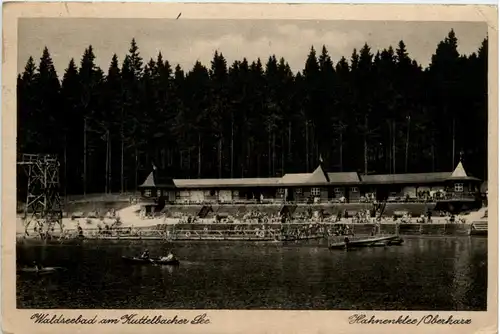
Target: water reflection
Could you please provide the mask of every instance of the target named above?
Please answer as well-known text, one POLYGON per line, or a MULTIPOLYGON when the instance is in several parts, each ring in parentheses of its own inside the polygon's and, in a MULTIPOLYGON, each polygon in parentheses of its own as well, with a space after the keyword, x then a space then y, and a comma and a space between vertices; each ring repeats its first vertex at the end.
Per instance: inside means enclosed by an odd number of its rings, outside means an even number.
POLYGON ((18 277, 18 306, 22 308, 36 307, 53 308, 192 308, 259 309, 341 309, 482 310, 486 308, 487 238, 406 238, 404 245, 396 247, 363 249, 355 251, 330 251, 320 242, 297 244, 212 243, 208 242, 169 244, 158 242, 116 242, 110 245, 103 243, 86 243, 81 246, 24 246, 17 249, 19 263, 41 258, 46 264, 66 266, 70 269, 66 273, 38 280, 28 277, 18 277), (138 255, 146 246, 153 256, 160 256, 172 249, 181 260, 181 266, 128 265, 121 261, 121 255, 138 255))
POLYGON ((174 273, 177 267, 175 266, 161 266, 161 270, 164 275, 166 274, 171 275, 174 273))

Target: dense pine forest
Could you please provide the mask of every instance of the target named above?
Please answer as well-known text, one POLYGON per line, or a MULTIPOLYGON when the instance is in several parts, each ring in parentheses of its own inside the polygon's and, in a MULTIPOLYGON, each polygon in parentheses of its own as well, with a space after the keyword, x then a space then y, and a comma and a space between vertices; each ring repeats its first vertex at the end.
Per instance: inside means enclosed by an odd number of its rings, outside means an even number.
POLYGON ((311 48, 302 71, 294 74, 285 59, 272 55, 268 59, 240 60, 229 65, 221 52, 216 51, 210 64, 195 63, 190 70, 168 62, 160 52, 156 59, 142 60, 138 44, 132 39, 129 52, 121 61, 114 55, 107 70, 97 67, 92 45, 85 50, 79 62, 71 60, 62 76, 56 72, 49 50, 45 48, 38 64, 30 57, 17 82, 18 128, 17 148, 19 153, 55 153, 60 158, 62 184, 67 193, 80 193, 130 191, 143 181, 154 165, 177 178, 266 177, 313 170, 321 159, 328 171, 358 171, 362 173, 390 173, 451 171, 462 155, 468 172, 485 180, 487 171, 487 38, 475 54, 461 56, 457 50, 458 41, 453 30, 438 44, 429 66, 424 68, 410 57, 402 40, 397 46, 373 51, 367 43, 345 57, 333 60, 325 47, 319 50, 311 48))

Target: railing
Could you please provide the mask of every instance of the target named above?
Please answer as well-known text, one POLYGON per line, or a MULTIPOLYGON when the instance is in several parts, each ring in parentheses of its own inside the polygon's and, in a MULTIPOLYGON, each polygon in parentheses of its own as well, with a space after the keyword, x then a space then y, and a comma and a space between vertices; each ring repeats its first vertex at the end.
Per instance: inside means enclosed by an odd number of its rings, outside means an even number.
MULTIPOLYGON (((253 225, 253 228, 247 224, 232 224, 228 225, 216 224, 218 226, 212 226, 206 225, 201 229, 188 228, 184 223, 180 228, 173 225, 162 225, 153 227, 127 228, 115 228, 108 230, 94 229, 96 228, 82 230, 81 235, 87 238, 94 239, 118 239, 122 238, 133 239, 162 239, 166 240, 170 239, 179 240, 187 239, 191 240, 202 239, 216 239, 267 240, 282 239, 283 236, 292 235, 298 238, 316 238, 324 235, 325 229, 316 223, 313 228, 310 224, 289 224, 285 225, 279 224, 253 225), (282 230, 283 227, 288 228, 287 232, 282 230)), ((57 235, 60 240, 76 238, 80 233, 76 230, 65 230, 62 235, 57 235)))
MULTIPOLYGON (((280 198, 270 198, 261 200, 255 199, 244 199, 222 200, 213 199, 203 200, 183 200, 177 199, 174 201, 167 201, 166 204, 171 205, 249 205, 253 204, 258 205, 286 205, 307 204, 311 205, 318 204, 372 204, 374 199, 370 199, 361 197, 356 199, 346 199, 343 201, 337 198, 322 199, 316 200, 309 198, 298 199, 291 201, 280 198)), ((97 194, 77 195, 68 195, 67 198, 68 203, 73 203, 93 201, 129 201, 132 203, 139 203, 143 200, 150 201, 157 199, 153 196, 149 197, 140 196, 135 193, 115 193, 113 194, 97 194)), ((476 193, 449 193, 440 198, 421 198, 411 197, 407 198, 403 196, 399 197, 393 197, 386 200, 387 203, 434 203, 438 200, 447 199, 476 199, 476 193)))
MULTIPOLYGON (((52 240, 58 240, 62 242, 66 240, 80 240, 79 236, 89 239, 106 239, 117 240, 121 239, 134 240, 193 240, 232 240, 265 241, 301 240, 322 238, 335 236, 347 226, 355 235, 368 235, 371 227, 376 227, 376 233, 381 233, 380 228, 385 225, 391 225, 396 226, 396 232, 400 226, 408 225, 399 221, 384 220, 380 222, 365 222, 361 223, 343 222, 304 222, 256 224, 234 223, 192 224, 162 224, 146 227, 115 227, 110 229, 88 228, 79 231, 75 229, 66 229, 62 231, 55 230, 50 233, 52 240)), ((431 222, 423 223, 407 222, 412 225, 462 225, 465 221, 458 220, 454 222, 444 219, 437 219, 431 222)), ((24 237, 30 239, 37 239, 38 234, 34 233, 24 237)), ((19 233, 17 237, 23 237, 19 233)))
POLYGON ((22 154, 17 154, 17 159, 18 163, 22 164, 25 163, 39 163, 41 162, 54 163, 58 161, 57 155, 51 154, 32 154, 20 153, 22 154))
POLYGON ((76 202, 99 201, 129 201, 137 197, 139 195, 136 193, 130 192, 128 193, 112 193, 106 194, 98 193, 94 194, 78 195, 68 195, 66 198, 68 202, 76 202))
POLYGON ((443 198, 448 200, 451 199, 456 199, 460 200, 463 199, 475 199, 477 198, 477 194, 473 192, 456 192, 452 193, 446 193, 443 198))
MULTIPOLYGON (((174 201, 166 201, 170 205, 223 205, 240 204, 279 205, 286 204, 290 205, 301 204, 337 204, 360 203, 373 203, 373 199, 366 198, 362 197, 354 199, 346 199, 343 201, 338 198, 320 199, 315 201, 313 198, 304 198, 291 201, 280 198, 266 198, 262 200, 258 199, 239 199, 227 200, 211 199, 198 201, 177 199, 174 201)), ((129 193, 97 194, 77 195, 67 195, 67 202, 103 201, 125 201, 140 202, 140 200, 146 200, 150 201, 156 198, 155 196, 147 197, 141 196, 136 193, 129 193)), ((441 198, 437 197, 433 198, 425 197, 404 197, 404 196, 388 198, 386 203, 433 203, 441 199, 475 199, 477 194, 470 192, 465 193, 447 193, 441 198)))
MULTIPOLYGON (((261 201, 259 200, 246 200, 236 199, 238 200, 224 201, 215 200, 193 201, 186 200, 178 201, 167 201, 166 205, 196 205, 200 206, 207 205, 253 205, 251 204, 260 205, 295 205, 299 204, 310 205, 339 204, 373 204, 373 200, 365 200, 361 199, 341 201, 337 199, 323 199, 316 201, 305 199, 290 201, 284 201, 281 199, 270 199, 261 201)), ((387 203, 435 203, 436 199, 422 199, 412 198, 406 199, 401 199, 388 200, 387 203)), ((146 200, 152 201, 155 198, 143 198, 146 200)), ((384 201, 377 201, 378 204, 384 201)))

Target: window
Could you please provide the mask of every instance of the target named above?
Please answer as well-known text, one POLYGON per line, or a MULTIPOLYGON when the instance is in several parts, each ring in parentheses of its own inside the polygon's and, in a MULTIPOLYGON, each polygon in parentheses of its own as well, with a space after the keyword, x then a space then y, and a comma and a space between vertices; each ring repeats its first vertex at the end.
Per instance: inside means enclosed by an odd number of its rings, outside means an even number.
POLYGON ((277 191, 278 194, 280 195, 284 194, 284 188, 278 188, 277 191))
POLYGON ((342 188, 336 187, 338 188, 334 188, 334 193, 337 194, 341 194, 343 193, 342 188))
POLYGON ((358 187, 351 187, 350 190, 351 193, 357 193, 358 191, 358 187))
POLYGON ((146 197, 150 197, 151 195, 151 189, 146 189, 144 192, 144 196, 146 197))
POLYGON ((296 187, 295 192, 297 195, 302 195, 303 193, 303 189, 301 188, 297 188, 296 187))
POLYGON ((321 193, 320 188, 311 188, 311 195, 314 196, 320 196, 321 193))
POLYGON ((157 190, 157 197, 161 197, 162 195, 162 191, 161 190, 157 190))
POLYGON ((455 183, 455 184, 454 188, 455 192, 463 192, 464 190, 463 183, 455 183))

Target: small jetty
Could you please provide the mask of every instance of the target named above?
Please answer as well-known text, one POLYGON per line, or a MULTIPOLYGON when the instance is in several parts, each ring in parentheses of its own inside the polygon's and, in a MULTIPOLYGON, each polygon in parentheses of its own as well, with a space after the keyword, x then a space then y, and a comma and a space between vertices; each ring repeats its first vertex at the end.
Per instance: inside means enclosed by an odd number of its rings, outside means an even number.
POLYGON ((342 241, 337 241, 329 244, 329 249, 335 250, 340 249, 353 248, 376 247, 383 247, 400 245, 405 241, 398 235, 391 235, 389 236, 360 237, 356 238, 351 236, 344 236, 342 241))

